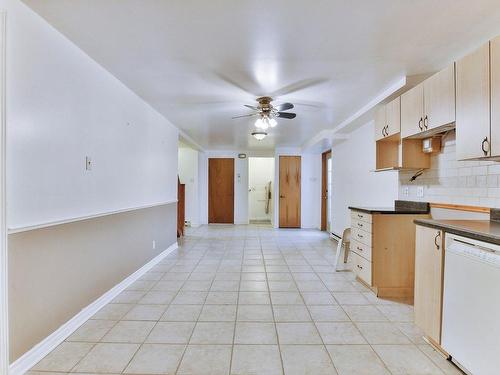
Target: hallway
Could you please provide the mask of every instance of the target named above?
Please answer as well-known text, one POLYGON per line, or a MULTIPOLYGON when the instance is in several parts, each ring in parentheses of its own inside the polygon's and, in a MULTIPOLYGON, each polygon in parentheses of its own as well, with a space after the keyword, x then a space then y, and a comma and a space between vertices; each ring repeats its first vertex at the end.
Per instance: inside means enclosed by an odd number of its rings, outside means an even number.
POLYGON ((309 374, 313 375, 340 374, 344 375, 377 374, 461 374, 421 339, 422 335, 413 324, 413 308, 403 303, 380 300, 355 280, 351 272, 334 273, 335 244, 324 233, 313 230, 276 230, 269 226, 243 225, 239 226, 205 226, 189 228, 181 246, 103 309, 32 369, 31 375, 76 372, 90 374, 112 373, 209 375, 214 374, 309 374))

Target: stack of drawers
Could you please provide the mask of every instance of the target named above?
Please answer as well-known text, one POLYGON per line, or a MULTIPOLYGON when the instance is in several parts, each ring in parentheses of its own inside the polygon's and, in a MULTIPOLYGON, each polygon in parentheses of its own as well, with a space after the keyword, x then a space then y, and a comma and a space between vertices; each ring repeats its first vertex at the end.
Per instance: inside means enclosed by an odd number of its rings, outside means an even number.
POLYGON ((372 287, 372 215, 370 214, 359 211, 351 210, 351 239, 350 248, 353 265, 353 270, 357 276, 368 285, 372 287))

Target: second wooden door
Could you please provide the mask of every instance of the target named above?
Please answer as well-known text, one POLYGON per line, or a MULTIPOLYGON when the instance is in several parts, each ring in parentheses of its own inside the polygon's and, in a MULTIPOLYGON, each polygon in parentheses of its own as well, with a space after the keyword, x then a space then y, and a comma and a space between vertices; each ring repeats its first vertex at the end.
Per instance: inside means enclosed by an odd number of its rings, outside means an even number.
POLYGON ((209 195, 208 199, 209 223, 226 223, 230 224, 234 223, 234 159, 230 158, 209 158, 209 195))
POLYGON ((280 156, 279 163, 279 226, 283 228, 300 228, 301 224, 301 156, 280 156))

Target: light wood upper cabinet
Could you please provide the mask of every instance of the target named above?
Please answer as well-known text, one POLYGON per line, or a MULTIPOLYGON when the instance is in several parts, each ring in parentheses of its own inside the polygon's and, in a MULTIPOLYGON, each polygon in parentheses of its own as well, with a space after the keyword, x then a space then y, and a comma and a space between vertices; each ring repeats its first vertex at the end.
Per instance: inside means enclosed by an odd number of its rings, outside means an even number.
POLYGON ((455 122, 455 63, 451 65, 427 79, 401 96, 401 137, 404 138, 412 136, 455 122))
POLYGON ((385 107, 386 109, 386 130, 385 132, 387 137, 400 133, 401 127, 401 100, 399 96, 397 98, 388 103, 385 107))
POLYGON ((414 302, 415 324, 421 328, 428 338, 432 339, 435 343, 440 344, 441 333, 442 305, 443 277, 443 261, 444 257, 443 240, 443 233, 438 230, 416 225, 416 232, 415 255, 415 283, 414 302))
POLYGON ((381 105, 375 109, 375 141, 392 136, 399 133, 401 128, 400 123, 400 97, 399 97, 384 105, 381 105))
POLYGON ((491 74, 491 156, 500 156, 500 36, 491 41, 490 48, 491 74))
POLYGON ((453 123, 455 120, 455 64, 451 64, 446 68, 424 81, 424 87, 423 91, 424 97, 424 126, 425 130, 433 129, 442 125, 453 123))
POLYGON ((422 83, 401 95, 401 139, 418 133, 423 130, 424 106, 424 88, 422 83))
POLYGON ((385 137, 386 116, 386 112, 385 105, 381 105, 376 108, 375 113, 375 139, 376 141, 385 137))
POLYGON ((456 151, 457 159, 475 159, 490 156, 490 144, 491 140, 490 135, 490 45, 487 43, 469 55, 456 62, 456 151))

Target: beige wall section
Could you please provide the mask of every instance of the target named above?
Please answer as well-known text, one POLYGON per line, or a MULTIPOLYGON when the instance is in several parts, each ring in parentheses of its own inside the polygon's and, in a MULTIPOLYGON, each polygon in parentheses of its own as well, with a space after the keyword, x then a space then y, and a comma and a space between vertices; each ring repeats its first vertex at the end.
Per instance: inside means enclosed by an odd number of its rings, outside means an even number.
POLYGON ((176 203, 107 216, 9 235, 9 299, 10 357, 11 363, 54 331, 85 307, 171 245, 176 241, 176 203), (156 250, 152 249, 152 240, 156 240, 156 250))

